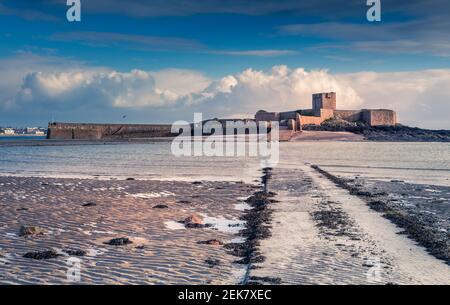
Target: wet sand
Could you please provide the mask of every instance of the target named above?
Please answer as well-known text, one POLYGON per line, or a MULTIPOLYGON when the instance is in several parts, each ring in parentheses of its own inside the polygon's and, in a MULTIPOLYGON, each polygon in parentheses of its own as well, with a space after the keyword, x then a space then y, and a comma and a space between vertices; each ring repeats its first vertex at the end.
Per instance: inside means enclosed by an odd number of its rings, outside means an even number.
POLYGON ((216 284, 239 283, 244 275, 245 267, 233 263, 236 259, 221 245, 202 244, 198 242, 216 239, 224 243, 236 242, 237 234, 244 224, 239 219, 243 209, 238 204, 253 192, 256 186, 230 182, 122 181, 107 181, 72 179, 0 177, 0 207, 2 212, 0 216, 0 284, 74 284, 67 279, 68 259, 72 257, 81 259, 81 284, 216 284), (207 227, 201 228, 189 228, 179 222, 194 214, 202 216, 207 227), (59 256, 51 259, 37 260, 23 257, 27 252, 54 250, 59 256), (45 231, 44 235, 19 236, 20 226, 37 226, 45 231), (116 246, 106 244, 110 239, 128 237, 132 244, 116 246), (67 250, 71 253, 86 252, 84 256, 68 255, 67 250))
POLYGON ((268 188, 277 194, 276 198, 279 202, 270 206, 273 211, 271 237, 262 241, 259 250, 266 260, 255 265, 255 269, 250 270, 250 275, 257 278, 277 278, 281 284, 450 284, 450 267, 444 262, 427 253, 426 249, 418 245, 411 239, 402 234, 402 230, 386 219, 378 212, 371 210, 365 201, 337 186, 327 178, 307 165, 296 165, 294 169, 292 166, 284 166, 274 169, 268 188))
MULTIPOLYGON (((278 167, 258 171, 256 166, 244 167, 247 161, 218 163, 214 160, 198 159, 185 163, 167 158, 165 150, 160 151, 161 159, 147 159, 142 163, 124 163, 125 172, 135 170, 135 178, 149 170, 145 165, 154 165, 158 170, 170 172, 166 180, 160 175, 150 180, 125 180, 124 176, 111 177, 111 167, 95 167, 96 150, 82 153, 87 166, 96 169, 94 179, 75 179, 58 177, 66 172, 58 162, 54 168, 59 176, 54 178, 14 176, 0 175, 0 284, 79 284, 68 279, 67 274, 71 259, 81 259, 81 284, 450 284, 450 272, 448 262, 450 187, 443 185, 422 185, 397 181, 383 181, 365 177, 337 177, 305 164, 294 143, 287 144, 278 167), (40 227, 45 233, 29 236, 20 236, 22 226, 40 227), (204 224, 187 226, 180 222, 192 215, 201 216, 204 224), (34 252, 54 257, 42 260, 32 259, 40 256, 34 252), (245 176, 246 183, 228 181, 235 177, 240 180, 245 176), (127 238, 113 241, 124 245, 108 245, 109 240, 127 238), (172 166, 161 167, 162 158, 172 166), (181 181, 178 176, 181 170, 184 174, 181 181)), ((123 155, 130 152, 123 147, 123 155)), ((155 156, 155 149, 148 155, 155 156)))
POLYGON ((341 132, 319 131, 303 131, 296 134, 290 141, 294 142, 311 141, 342 141, 346 142, 351 141, 364 141, 364 136, 350 132, 341 132))

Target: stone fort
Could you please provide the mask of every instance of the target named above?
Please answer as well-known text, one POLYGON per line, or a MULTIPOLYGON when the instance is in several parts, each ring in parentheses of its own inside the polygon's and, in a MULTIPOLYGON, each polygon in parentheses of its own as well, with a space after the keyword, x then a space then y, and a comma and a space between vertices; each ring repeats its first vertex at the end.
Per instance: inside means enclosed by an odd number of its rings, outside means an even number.
POLYGON ((312 109, 308 109, 285 112, 269 112, 262 110, 258 111, 255 116, 256 121, 279 121, 281 126, 287 126, 291 129, 296 130, 301 130, 303 126, 310 125, 320 125, 325 121, 331 119, 341 119, 350 122, 363 122, 371 126, 395 126, 397 122, 396 112, 392 110, 382 109, 341 110, 337 110, 337 100, 335 91, 330 93, 318 93, 312 95, 312 109))
MULTIPOLYGON (((336 92, 313 94, 312 101, 312 109, 299 110, 286 112, 269 112, 262 110, 257 112, 255 116, 255 121, 279 121, 281 129, 288 129, 296 131, 300 131, 304 125, 319 125, 323 122, 329 119, 342 119, 351 122, 364 122, 371 126, 378 126, 385 125, 392 126, 397 124, 396 114, 393 110, 375 109, 349 110, 337 110, 336 92)), ((48 125, 47 139, 81 139, 88 140, 111 139, 152 138, 161 137, 172 137, 178 135, 171 132, 172 125, 168 124, 97 124, 71 123, 59 123, 53 122, 48 125)), ((219 120, 222 124, 224 120, 219 120)))

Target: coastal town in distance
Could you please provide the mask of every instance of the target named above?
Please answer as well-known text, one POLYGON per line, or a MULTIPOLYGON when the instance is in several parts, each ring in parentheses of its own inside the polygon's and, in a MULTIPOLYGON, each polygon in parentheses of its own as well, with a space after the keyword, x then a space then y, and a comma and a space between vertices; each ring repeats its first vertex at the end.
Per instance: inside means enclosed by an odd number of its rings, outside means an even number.
POLYGON ((73 300, 92 292, 129 302, 140 293, 181 304, 278 303, 285 297, 298 300, 310 290, 318 301, 326 294, 310 286, 363 286, 371 292, 374 286, 389 286, 392 292, 399 286, 450 286, 450 39, 450 13, 442 1, 361 0, 331 1, 274 0, 192 1, 121 0, 57 1, 0 0, 0 291, 11 291, 16 297, 50 295, 60 289, 73 300))

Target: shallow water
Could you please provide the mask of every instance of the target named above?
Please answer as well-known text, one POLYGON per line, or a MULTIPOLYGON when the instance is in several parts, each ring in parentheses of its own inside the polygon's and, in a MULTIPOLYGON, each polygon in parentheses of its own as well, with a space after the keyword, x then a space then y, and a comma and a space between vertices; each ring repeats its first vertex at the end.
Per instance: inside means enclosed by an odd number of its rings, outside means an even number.
POLYGON ((398 179, 413 183, 417 183, 450 186, 450 143, 395 143, 373 142, 296 142, 294 143, 281 143, 281 163, 295 165, 303 161, 318 165, 322 168, 336 175, 347 177, 359 176, 366 179, 387 180, 398 179))
MULTIPOLYGON (((109 179, 133 177, 140 179, 177 180, 186 180, 191 181, 196 179, 213 180, 242 180, 249 183, 258 178, 260 163, 257 158, 243 157, 176 157, 171 154, 169 141, 138 144, 74 145, 66 146, 0 146, 0 175, 11 175, 109 179)), ((292 142, 290 143, 280 143, 280 155, 281 163, 294 165, 307 162, 319 165, 326 170, 342 176, 360 176, 364 178, 384 180, 400 179, 410 182, 450 186, 450 143, 389 143, 367 142, 292 142)))
MULTIPOLYGON (((434 273, 440 266, 421 249, 401 260, 396 253, 406 254, 406 246, 395 252, 395 228, 386 229, 390 240, 385 240, 376 233, 377 225, 391 225, 372 216, 353 209, 353 205, 365 206, 355 198, 348 198, 325 180, 316 181, 322 188, 322 193, 306 195, 300 192, 305 186, 300 174, 278 180, 279 205, 274 215, 273 238, 262 242, 267 259, 263 269, 255 271, 255 275, 266 276, 280 275, 286 283, 367 283, 365 259, 379 245, 391 255, 375 254, 386 259, 399 272, 387 274, 383 282, 393 281, 400 283, 446 282, 446 278, 420 278, 420 273, 429 266, 434 273), (351 217, 364 221, 358 225, 364 236, 368 235, 371 242, 339 241, 331 243, 319 234, 309 214, 320 198, 335 196, 341 198, 342 205, 351 217), (351 258, 351 252, 357 247, 361 257, 351 258), (412 266, 415 260, 426 261, 415 270, 412 266), (347 247, 342 250, 341 243, 347 247)), ((0 175, 54 177, 75 177, 102 180, 134 178, 139 180, 184 181, 210 180, 215 181, 242 181, 254 183, 261 175, 258 158, 174 157, 170 152, 170 143, 160 143, 52 146, 0 146, 0 175)), ((159 231, 154 235, 155 249, 149 244, 146 255, 137 250, 132 253, 133 259, 125 259, 123 250, 111 255, 111 250, 103 245, 104 240, 93 243, 89 253, 98 258, 86 260, 89 265, 88 282, 99 283, 205 283, 205 278, 200 273, 207 270, 202 259, 192 264, 183 260, 184 256, 197 250, 198 244, 185 246, 184 240, 194 237, 192 233, 177 222, 192 212, 202 213, 214 226, 202 239, 219 237, 232 240, 242 225, 237 219, 249 206, 244 203, 247 193, 231 198, 224 203, 222 198, 213 204, 223 210, 210 210, 195 206, 188 208, 181 205, 176 213, 180 217, 173 217, 173 210, 157 212, 168 217, 151 219, 148 210, 135 211, 136 206, 128 206, 130 215, 122 215, 115 229, 98 222, 85 224, 79 229, 79 219, 73 220, 72 215, 59 208, 54 213, 55 219, 65 219, 65 225, 54 229, 52 234, 67 236, 67 225, 72 235, 93 239, 100 235, 114 236, 128 232, 140 232, 139 224, 146 218, 154 229, 157 220, 159 231), (175 267, 159 249, 161 231, 173 239, 166 241, 171 256, 180 258, 175 267), (135 223, 129 216, 138 213, 135 223), (165 277, 169 273, 174 275, 168 281, 165 277), (144 270, 144 277, 135 274, 144 270), (143 269, 143 256, 147 269, 143 269)), ((301 142, 280 144, 281 158, 278 170, 297 171, 308 168, 304 163, 313 163, 334 174, 347 177, 359 176, 365 180, 402 180, 413 183, 450 186, 450 144, 444 143, 301 142)), ((179 206, 172 198, 176 192, 170 187, 154 188, 160 181, 148 182, 150 186, 130 192, 120 181, 84 181, 62 182, 55 180, 48 185, 55 193, 50 203, 57 205, 71 197, 71 193, 82 188, 98 199, 104 194, 124 193, 117 200, 129 203, 151 201, 179 206)), ((24 185, 12 191, 7 178, 0 185, 0 195, 21 205, 27 202, 48 202, 49 198, 42 194, 41 189, 47 186, 36 185, 31 193, 25 191, 30 185, 24 185)), ((0 265, 17 261, 23 264, 8 269, 9 275, 3 282, 22 282, 11 280, 15 273, 33 270, 34 266, 20 257, 7 254, 0 259, 0 265)), ((209 194, 202 199, 211 204, 209 196, 216 196, 218 192, 228 193, 226 189, 191 185, 190 193, 183 195, 188 197, 197 193, 197 187, 209 194)), ((1 245, 13 244, 19 222, 13 230, 6 228, 1 245)), ((242 276, 242 269, 230 264, 225 267, 231 282, 242 276)), ((63 268, 62 262, 47 262, 44 269, 35 269, 34 273, 63 268)), ((433 188, 424 188, 427 194, 442 196, 433 188)), ((47 241, 46 246, 60 248, 62 243, 47 241)), ((17 252, 23 253, 31 245, 23 245, 17 252)), ((15 219, 16 208, 10 210, 10 219, 15 219)), ((213 249, 210 253, 219 256, 225 253, 213 249)), ((32 283, 32 275, 21 283, 32 283)), ((55 274, 61 280, 66 274, 55 274)), ((228 264, 235 258, 226 258, 228 264)), ((207 279, 213 281, 217 277, 212 276, 207 279)), ((403 245, 410 245, 402 239, 403 245)), ((83 243, 74 243, 81 247, 83 243)))
POLYGON ((35 176, 44 177, 69 178, 120 179, 131 177, 139 179, 194 181, 199 179, 213 181, 238 181, 251 182, 258 178, 259 161, 255 158, 245 157, 230 158, 224 157, 176 157, 171 154, 170 142, 157 142, 158 143, 135 144, 76 145, 64 146, 0 146, 0 174, 5 175, 35 176))

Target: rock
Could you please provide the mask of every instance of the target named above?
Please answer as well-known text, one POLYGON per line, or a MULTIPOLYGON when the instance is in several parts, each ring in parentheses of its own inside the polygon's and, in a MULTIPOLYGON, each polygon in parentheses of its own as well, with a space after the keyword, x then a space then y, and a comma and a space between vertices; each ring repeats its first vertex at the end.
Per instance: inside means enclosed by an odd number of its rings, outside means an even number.
POLYGON ((70 256, 85 256, 87 254, 86 251, 82 250, 64 250, 64 252, 70 256))
POLYGON ((135 178, 127 178, 126 181, 135 181, 135 178))
POLYGON ((194 214, 184 220, 183 222, 186 226, 191 225, 203 225, 203 217, 202 217, 198 215, 194 214))
POLYGON ((20 228, 19 235, 19 236, 24 237, 34 235, 44 235, 46 230, 38 227, 28 226, 23 226, 20 228))
POLYGON ((164 205, 160 204, 162 205, 157 205, 152 208, 154 209, 166 209, 170 208, 166 205, 164 205))
POLYGON ((19 208, 17 209, 15 210, 17 211, 28 211, 28 208, 19 208))
POLYGON ((195 181, 191 183, 194 185, 199 185, 203 184, 203 183, 199 181, 195 181))
POLYGON ((220 265, 220 261, 217 259, 216 259, 209 258, 205 260, 205 263, 209 265, 207 266, 210 268, 212 268, 216 266, 220 265))
POLYGON ((120 237, 122 238, 111 239, 110 241, 106 242, 106 244, 111 245, 117 246, 121 246, 131 244, 133 243, 130 239, 125 237, 120 237))
POLYGON ((210 245, 219 246, 223 245, 223 242, 217 239, 210 239, 212 240, 200 241, 199 240, 198 244, 203 244, 210 245))
POLYGON ((97 204, 93 202, 89 202, 82 205, 84 207, 90 207, 97 206, 97 204))
POLYGON ((27 258, 37 260, 45 260, 59 257, 61 255, 54 250, 48 250, 50 251, 36 252, 29 252, 22 256, 25 258, 27 258))
POLYGON ((182 204, 188 204, 192 202, 185 200, 180 200, 176 202, 182 204))

